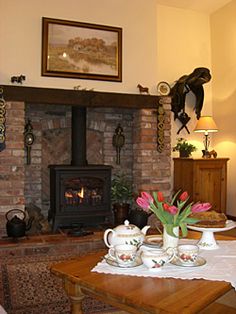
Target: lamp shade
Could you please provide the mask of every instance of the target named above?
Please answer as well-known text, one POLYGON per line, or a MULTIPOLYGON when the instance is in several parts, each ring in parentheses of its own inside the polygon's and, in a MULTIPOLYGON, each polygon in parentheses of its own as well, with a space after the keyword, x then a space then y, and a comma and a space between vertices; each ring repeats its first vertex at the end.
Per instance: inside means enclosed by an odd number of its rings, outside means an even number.
POLYGON ((205 133, 214 132, 218 132, 218 129, 212 117, 210 116, 201 116, 198 121, 194 130, 194 132, 200 132, 205 133))

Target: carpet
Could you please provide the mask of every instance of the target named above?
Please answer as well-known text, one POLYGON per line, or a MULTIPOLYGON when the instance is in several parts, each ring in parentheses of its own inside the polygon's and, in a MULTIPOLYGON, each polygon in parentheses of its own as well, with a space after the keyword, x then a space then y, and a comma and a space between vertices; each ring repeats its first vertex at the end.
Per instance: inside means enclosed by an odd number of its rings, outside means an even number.
MULTIPOLYGON (((51 274, 49 270, 50 266, 54 263, 57 263, 66 259, 71 259, 74 257, 66 255, 52 256, 39 255, 20 257, 0 257, 0 303, 8 314, 70 314, 70 306, 68 298, 63 288, 61 279, 51 274)), ((87 297, 83 302, 83 309, 86 314, 103 314, 113 313, 120 314, 126 312, 118 311, 112 307, 94 299, 87 297)))

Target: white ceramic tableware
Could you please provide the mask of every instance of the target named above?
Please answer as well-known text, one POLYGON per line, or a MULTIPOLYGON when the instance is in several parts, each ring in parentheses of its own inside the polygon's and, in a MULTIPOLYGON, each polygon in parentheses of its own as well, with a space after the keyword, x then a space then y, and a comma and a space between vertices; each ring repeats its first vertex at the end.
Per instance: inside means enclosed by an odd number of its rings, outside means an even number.
POLYGON ((130 224, 128 220, 125 220, 124 224, 118 226, 113 229, 108 228, 110 229, 105 230, 104 235, 104 241, 107 247, 110 248, 120 244, 129 244, 134 245, 138 247, 143 243, 146 233, 150 226, 146 226, 141 229, 141 230, 136 226, 132 224, 130 224))
POLYGON ((104 256, 104 258, 107 264, 109 264, 109 265, 114 267, 125 268, 125 269, 129 268, 133 268, 139 266, 143 264, 141 259, 139 255, 137 253, 135 260, 133 264, 129 265, 119 265, 114 257, 112 257, 108 254, 104 256))
POLYGON ((199 248, 197 245, 191 244, 182 244, 177 247, 177 252, 176 257, 184 264, 194 264, 196 261, 198 257, 199 253, 199 248))
POLYGON ((198 257, 195 262, 190 264, 181 262, 180 259, 176 258, 175 258, 170 262, 173 264, 177 266, 186 267, 198 267, 202 266, 206 264, 206 260, 203 257, 199 256, 198 257))
POLYGON ((200 239, 197 244, 201 250, 215 250, 220 248, 218 247, 220 247, 215 238, 214 233, 217 232, 221 232, 230 230, 234 228, 236 228, 236 222, 231 220, 227 220, 226 222, 226 226, 223 228, 203 228, 191 225, 187 225, 188 229, 192 230, 201 231, 202 233, 202 235, 200 239))
POLYGON ((144 265, 150 270, 161 270, 161 269, 164 265, 172 260, 175 256, 175 249, 173 248, 168 248, 167 250, 159 249, 152 249, 142 248, 141 254, 141 258, 144 265))
POLYGON ((135 261, 137 254, 137 246, 126 244, 120 244, 122 245, 117 245, 112 248, 109 249, 108 254, 110 257, 115 259, 119 266, 125 267, 133 265, 135 262, 135 261))

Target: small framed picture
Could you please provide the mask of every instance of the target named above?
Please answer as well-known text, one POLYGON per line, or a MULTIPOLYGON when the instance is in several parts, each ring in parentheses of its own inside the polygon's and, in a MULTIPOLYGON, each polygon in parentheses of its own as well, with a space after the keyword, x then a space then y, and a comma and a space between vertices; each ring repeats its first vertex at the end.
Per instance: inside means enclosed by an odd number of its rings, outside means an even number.
POLYGON ((42 76, 64 77, 71 78, 89 79, 111 81, 122 81, 122 28, 109 26, 62 20, 43 17, 42 22, 42 76))

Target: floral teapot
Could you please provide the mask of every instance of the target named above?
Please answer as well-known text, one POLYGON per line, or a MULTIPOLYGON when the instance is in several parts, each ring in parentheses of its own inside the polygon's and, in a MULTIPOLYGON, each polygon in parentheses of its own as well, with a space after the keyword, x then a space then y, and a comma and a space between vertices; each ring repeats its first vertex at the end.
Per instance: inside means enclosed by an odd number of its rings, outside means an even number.
POLYGON ((130 224, 128 220, 125 220, 124 225, 119 225, 113 229, 107 229, 104 233, 104 241, 107 247, 111 248, 112 247, 119 244, 130 244, 134 245, 138 247, 143 243, 145 236, 146 233, 150 226, 146 226, 141 229, 141 230, 136 226, 132 224, 130 224))

